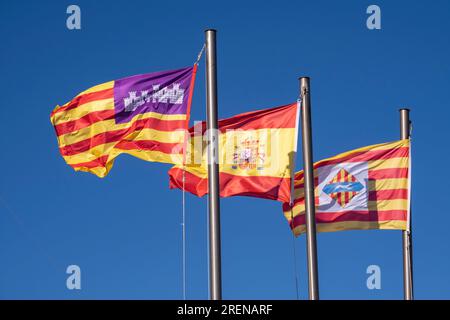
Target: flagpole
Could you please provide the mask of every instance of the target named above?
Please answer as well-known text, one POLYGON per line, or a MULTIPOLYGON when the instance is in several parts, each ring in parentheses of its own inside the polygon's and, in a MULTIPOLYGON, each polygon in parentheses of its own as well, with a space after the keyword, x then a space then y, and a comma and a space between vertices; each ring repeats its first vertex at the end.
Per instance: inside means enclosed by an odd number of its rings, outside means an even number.
POLYGON ((304 175, 305 204, 306 224, 307 256, 309 292, 309 300, 319 300, 318 274, 317 252, 316 243, 315 203, 314 186, 314 175, 312 149, 312 138, 310 100, 310 81, 309 77, 299 77, 300 84, 301 104, 302 143, 303 153, 304 175))
MULTIPOLYGON (((402 231, 403 260, 403 271, 404 293, 404 300, 413 300, 413 281, 412 258, 412 244, 411 221, 411 199, 409 199, 408 204, 408 226, 407 230, 402 231)), ((410 139, 410 133, 411 123, 409 118, 409 114, 410 110, 406 108, 403 108, 399 110, 400 112, 400 119, 401 139, 410 139)), ((409 167, 409 179, 411 179, 411 167, 409 167)), ((411 162, 411 153, 409 156, 411 162)), ((411 145, 410 148, 411 151, 411 145)))
POLYGON ((217 98, 217 74, 216 51, 216 30, 212 29, 205 30, 206 44, 206 85, 207 119, 208 158, 208 190, 209 194, 208 198, 209 218, 209 259, 210 293, 210 300, 222 300, 221 275, 221 257, 220 214, 219 183, 218 145, 218 122, 217 111, 218 107, 217 98))

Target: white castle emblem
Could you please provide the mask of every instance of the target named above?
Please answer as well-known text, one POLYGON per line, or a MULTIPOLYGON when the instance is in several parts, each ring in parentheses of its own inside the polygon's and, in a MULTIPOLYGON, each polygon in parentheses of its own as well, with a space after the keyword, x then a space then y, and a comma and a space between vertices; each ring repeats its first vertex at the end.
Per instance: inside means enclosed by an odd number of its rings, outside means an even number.
POLYGON ((132 91, 128 93, 128 97, 124 98, 125 111, 134 111, 137 107, 141 106, 146 103, 159 103, 182 104, 183 102, 185 89, 181 88, 179 83, 174 83, 172 88, 166 87, 159 89, 160 85, 152 85, 153 93, 149 94, 149 90, 142 90, 139 97, 136 91, 132 91))

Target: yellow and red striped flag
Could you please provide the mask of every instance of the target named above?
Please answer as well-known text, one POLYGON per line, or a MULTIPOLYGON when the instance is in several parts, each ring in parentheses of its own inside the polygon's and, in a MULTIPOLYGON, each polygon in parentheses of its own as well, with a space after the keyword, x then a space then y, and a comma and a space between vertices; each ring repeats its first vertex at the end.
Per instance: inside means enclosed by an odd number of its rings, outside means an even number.
MULTIPOLYGON (((316 219, 317 232, 327 232, 357 229, 394 229, 407 230, 409 221, 409 177, 410 149, 409 140, 402 140, 398 141, 369 146, 347 152, 318 162, 314 164, 316 219)), ((283 203, 283 212, 291 228, 297 236, 305 232, 305 207, 303 170, 295 173, 294 188, 294 200, 291 206, 289 202, 283 203)))
POLYGON ((56 133, 60 152, 67 164, 77 171, 90 172, 100 177, 106 176, 112 167, 115 158, 122 153, 126 153, 147 161, 161 162, 176 164, 182 163, 185 143, 188 137, 187 130, 197 65, 181 69, 138 75, 104 83, 93 87, 81 93, 65 105, 56 107, 51 114, 50 118, 56 133))
MULTIPOLYGON (((219 120, 219 129, 220 133, 218 138, 219 150, 218 154, 220 193, 220 197, 241 196, 249 196, 281 201, 289 201, 292 166, 292 162, 296 147, 298 104, 296 103, 279 107, 254 111, 240 114, 230 118, 219 120)), ((206 124, 202 123, 196 131, 196 126, 190 129, 191 139, 187 154, 187 162, 185 166, 177 165, 169 170, 170 188, 177 188, 185 190, 200 197, 208 193, 207 151, 204 135, 206 124), (183 182, 183 173, 186 178, 183 182)))

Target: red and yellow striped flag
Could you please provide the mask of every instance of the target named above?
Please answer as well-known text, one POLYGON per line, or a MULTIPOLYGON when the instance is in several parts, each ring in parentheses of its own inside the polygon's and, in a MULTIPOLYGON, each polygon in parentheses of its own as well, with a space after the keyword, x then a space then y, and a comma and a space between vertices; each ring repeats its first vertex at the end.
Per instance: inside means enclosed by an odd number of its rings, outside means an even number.
MULTIPOLYGON (((218 154, 220 193, 220 197, 241 196, 248 196, 289 202, 292 161, 296 146, 298 110, 298 104, 294 104, 244 113, 230 118, 219 120, 219 129, 220 133, 218 138, 219 150, 218 154)), ((187 154, 188 163, 184 166, 178 164, 169 170, 170 188, 184 189, 189 192, 201 197, 208 192, 208 179, 205 136, 206 124, 202 123, 197 130, 195 126, 190 129, 191 139, 187 154), (185 180, 183 183, 183 171, 185 176, 185 180)))
MULTIPOLYGON (((407 230, 409 218, 409 173, 410 153, 409 140, 401 140, 399 141, 369 146, 344 153, 318 162, 314 164, 316 217, 317 232, 327 232, 357 229, 394 229, 407 230)), ((283 204, 283 212, 295 234, 299 235, 305 232, 305 208, 303 171, 298 171, 295 176, 294 185, 294 199, 292 207, 288 202, 283 204)))
POLYGON ((106 176, 112 167, 115 158, 122 153, 126 153, 147 161, 151 161, 178 164, 183 162, 183 152, 186 140, 191 103, 197 65, 193 67, 134 76, 104 83, 93 87, 81 93, 65 105, 56 107, 51 114, 50 118, 56 133, 60 152, 67 164, 77 171, 90 172, 100 177, 106 176))

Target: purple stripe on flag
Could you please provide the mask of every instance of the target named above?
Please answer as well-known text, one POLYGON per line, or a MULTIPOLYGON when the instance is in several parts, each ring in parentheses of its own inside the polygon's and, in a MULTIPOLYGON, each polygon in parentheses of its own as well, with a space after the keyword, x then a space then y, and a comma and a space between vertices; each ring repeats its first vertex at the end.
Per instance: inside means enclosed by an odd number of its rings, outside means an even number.
POLYGON ((115 118, 116 123, 125 123, 129 121, 136 115, 151 112, 155 112, 163 114, 186 114, 189 97, 189 92, 193 67, 188 67, 182 69, 144 74, 125 78, 115 81, 114 88, 114 96, 115 118))

